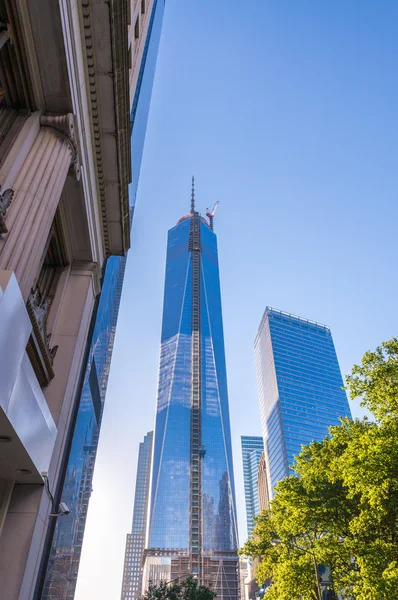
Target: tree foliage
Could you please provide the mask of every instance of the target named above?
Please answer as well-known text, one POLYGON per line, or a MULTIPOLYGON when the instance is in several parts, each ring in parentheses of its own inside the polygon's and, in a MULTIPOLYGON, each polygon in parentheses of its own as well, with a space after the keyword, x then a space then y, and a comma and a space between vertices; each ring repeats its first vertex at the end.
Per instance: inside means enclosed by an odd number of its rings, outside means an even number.
POLYGON ((148 589, 142 597, 142 600, 214 600, 216 593, 209 588, 203 585, 199 585, 197 579, 191 576, 181 581, 177 580, 169 582, 162 581, 159 585, 154 585, 150 584, 148 589))
POLYGON ((330 427, 328 436, 322 441, 303 448, 294 465, 295 474, 278 483, 270 508, 257 518, 253 538, 246 543, 240 553, 263 559, 256 570, 259 584, 271 577, 273 582, 266 596, 267 600, 282 600, 298 598, 311 600, 317 598, 314 564, 329 565, 332 570, 334 591, 351 600, 396 600, 398 596, 398 338, 384 343, 373 352, 366 352, 360 366, 355 366, 345 382, 351 399, 360 398, 361 404, 373 413, 375 421, 342 419, 340 426, 330 427))

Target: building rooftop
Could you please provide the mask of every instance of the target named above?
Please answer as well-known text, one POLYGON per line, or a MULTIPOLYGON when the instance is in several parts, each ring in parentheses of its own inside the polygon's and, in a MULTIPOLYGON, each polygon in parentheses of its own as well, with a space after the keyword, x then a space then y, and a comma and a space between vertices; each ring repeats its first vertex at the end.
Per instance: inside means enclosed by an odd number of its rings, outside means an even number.
POLYGON ((261 332, 267 316, 270 315, 274 317, 286 318, 292 321, 296 321, 304 325, 309 325, 325 331, 329 333, 331 332, 330 327, 326 325, 313 320, 307 319, 299 316, 270 306, 266 306, 264 313, 261 320, 255 340, 255 345, 261 332))

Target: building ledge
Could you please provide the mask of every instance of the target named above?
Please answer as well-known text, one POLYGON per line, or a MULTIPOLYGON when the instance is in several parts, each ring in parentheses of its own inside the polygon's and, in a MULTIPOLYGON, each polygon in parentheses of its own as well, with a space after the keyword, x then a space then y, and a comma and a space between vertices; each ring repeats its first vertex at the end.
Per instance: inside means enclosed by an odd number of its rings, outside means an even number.
POLYGON ((130 246, 130 232, 128 186, 131 180, 130 118, 129 101, 128 29, 128 3, 116 0, 104 1, 83 0, 83 8, 85 32, 85 42, 93 116, 94 139, 97 161, 97 167, 102 205, 106 254, 124 255, 130 246), (98 161, 100 145, 102 149, 102 157, 98 161))

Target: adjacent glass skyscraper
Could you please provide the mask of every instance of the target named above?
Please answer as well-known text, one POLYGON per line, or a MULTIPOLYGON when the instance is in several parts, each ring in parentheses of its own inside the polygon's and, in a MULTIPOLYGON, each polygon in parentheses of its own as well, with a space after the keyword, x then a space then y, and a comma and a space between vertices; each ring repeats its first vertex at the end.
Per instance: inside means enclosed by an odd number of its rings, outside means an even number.
POLYGON ((69 514, 55 520, 53 537, 48 561, 44 575, 44 580, 40 598, 48 600, 73 600, 74 596, 81 555, 84 532, 92 486, 94 468, 102 416, 113 349, 126 262, 126 257, 109 257, 88 355, 83 385, 67 462, 64 483, 61 497, 70 510, 69 514))
POLYGON ((306 445, 315 440, 322 440, 327 434, 328 427, 339 423, 339 417, 351 416, 349 407, 334 346, 330 328, 313 321, 289 314, 267 306, 255 342, 255 355, 260 406, 265 450, 265 458, 270 498, 277 482, 288 475, 295 456, 300 453, 301 445, 306 445))
POLYGON ((145 544, 145 538, 147 519, 147 515, 149 500, 150 476, 153 440, 153 432, 151 431, 144 437, 144 441, 140 443, 137 470, 132 528, 131 533, 127 534, 121 600, 137 600, 141 595, 143 567, 142 569, 142 562, 145 544))
POLYGON ((257 485, 259 465, 264 446, 262 437, 252 436, 241 436, 241 441, 244 483, 245 497, 246 513, 248 536, 250 539, 254 524, 253 518, 260 512, 259 507, 258 487, 257 485))
POLYGON ((155 432, 149 529, 143 586, 160 579, 171 580, 191 574, 207 585, 211 584, 221 598, 235 600, 238 596, 238 548, 235 499, 221 303, 217 243, 211 216, 209 222, 195 210, 192 192, 191 212, 179 220, 176 226, 169 231, 168 240, 156 422, 155 432))

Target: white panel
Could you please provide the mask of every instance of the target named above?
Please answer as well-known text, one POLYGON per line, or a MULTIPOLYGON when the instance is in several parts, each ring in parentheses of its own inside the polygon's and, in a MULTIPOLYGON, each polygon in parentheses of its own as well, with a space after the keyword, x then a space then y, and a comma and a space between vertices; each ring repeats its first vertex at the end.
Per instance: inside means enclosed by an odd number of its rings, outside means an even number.
POLYGON ((10 400, 7 416, 19 439, 39 473, 48 471, 56 436, 57 430, 26 353, 10 400))
POLYGON ((26 347, 31 331, 31 324, 20 289, 14 274, 9 271, 0 270, 0 285, 2 292, 0 299, 0 434, 12 437, 12 443, 2 444, 0 455, 0 474, 7 478, 13 477, 18 478, 18 469, 22 468, 31 470, 32 474, 27 476, 26 482, 42 482, 41 472, 48 471, 57 433, 57 430, 45 399, 26 352, 26 347))
POLYGON ((12 389, 13 389, 31 331, 31 324, 15 275, 9 271, 0 270, 0 285, 3 290, 3 294, 0 300, 0 358, 0 405, 6 412, 12 389))

